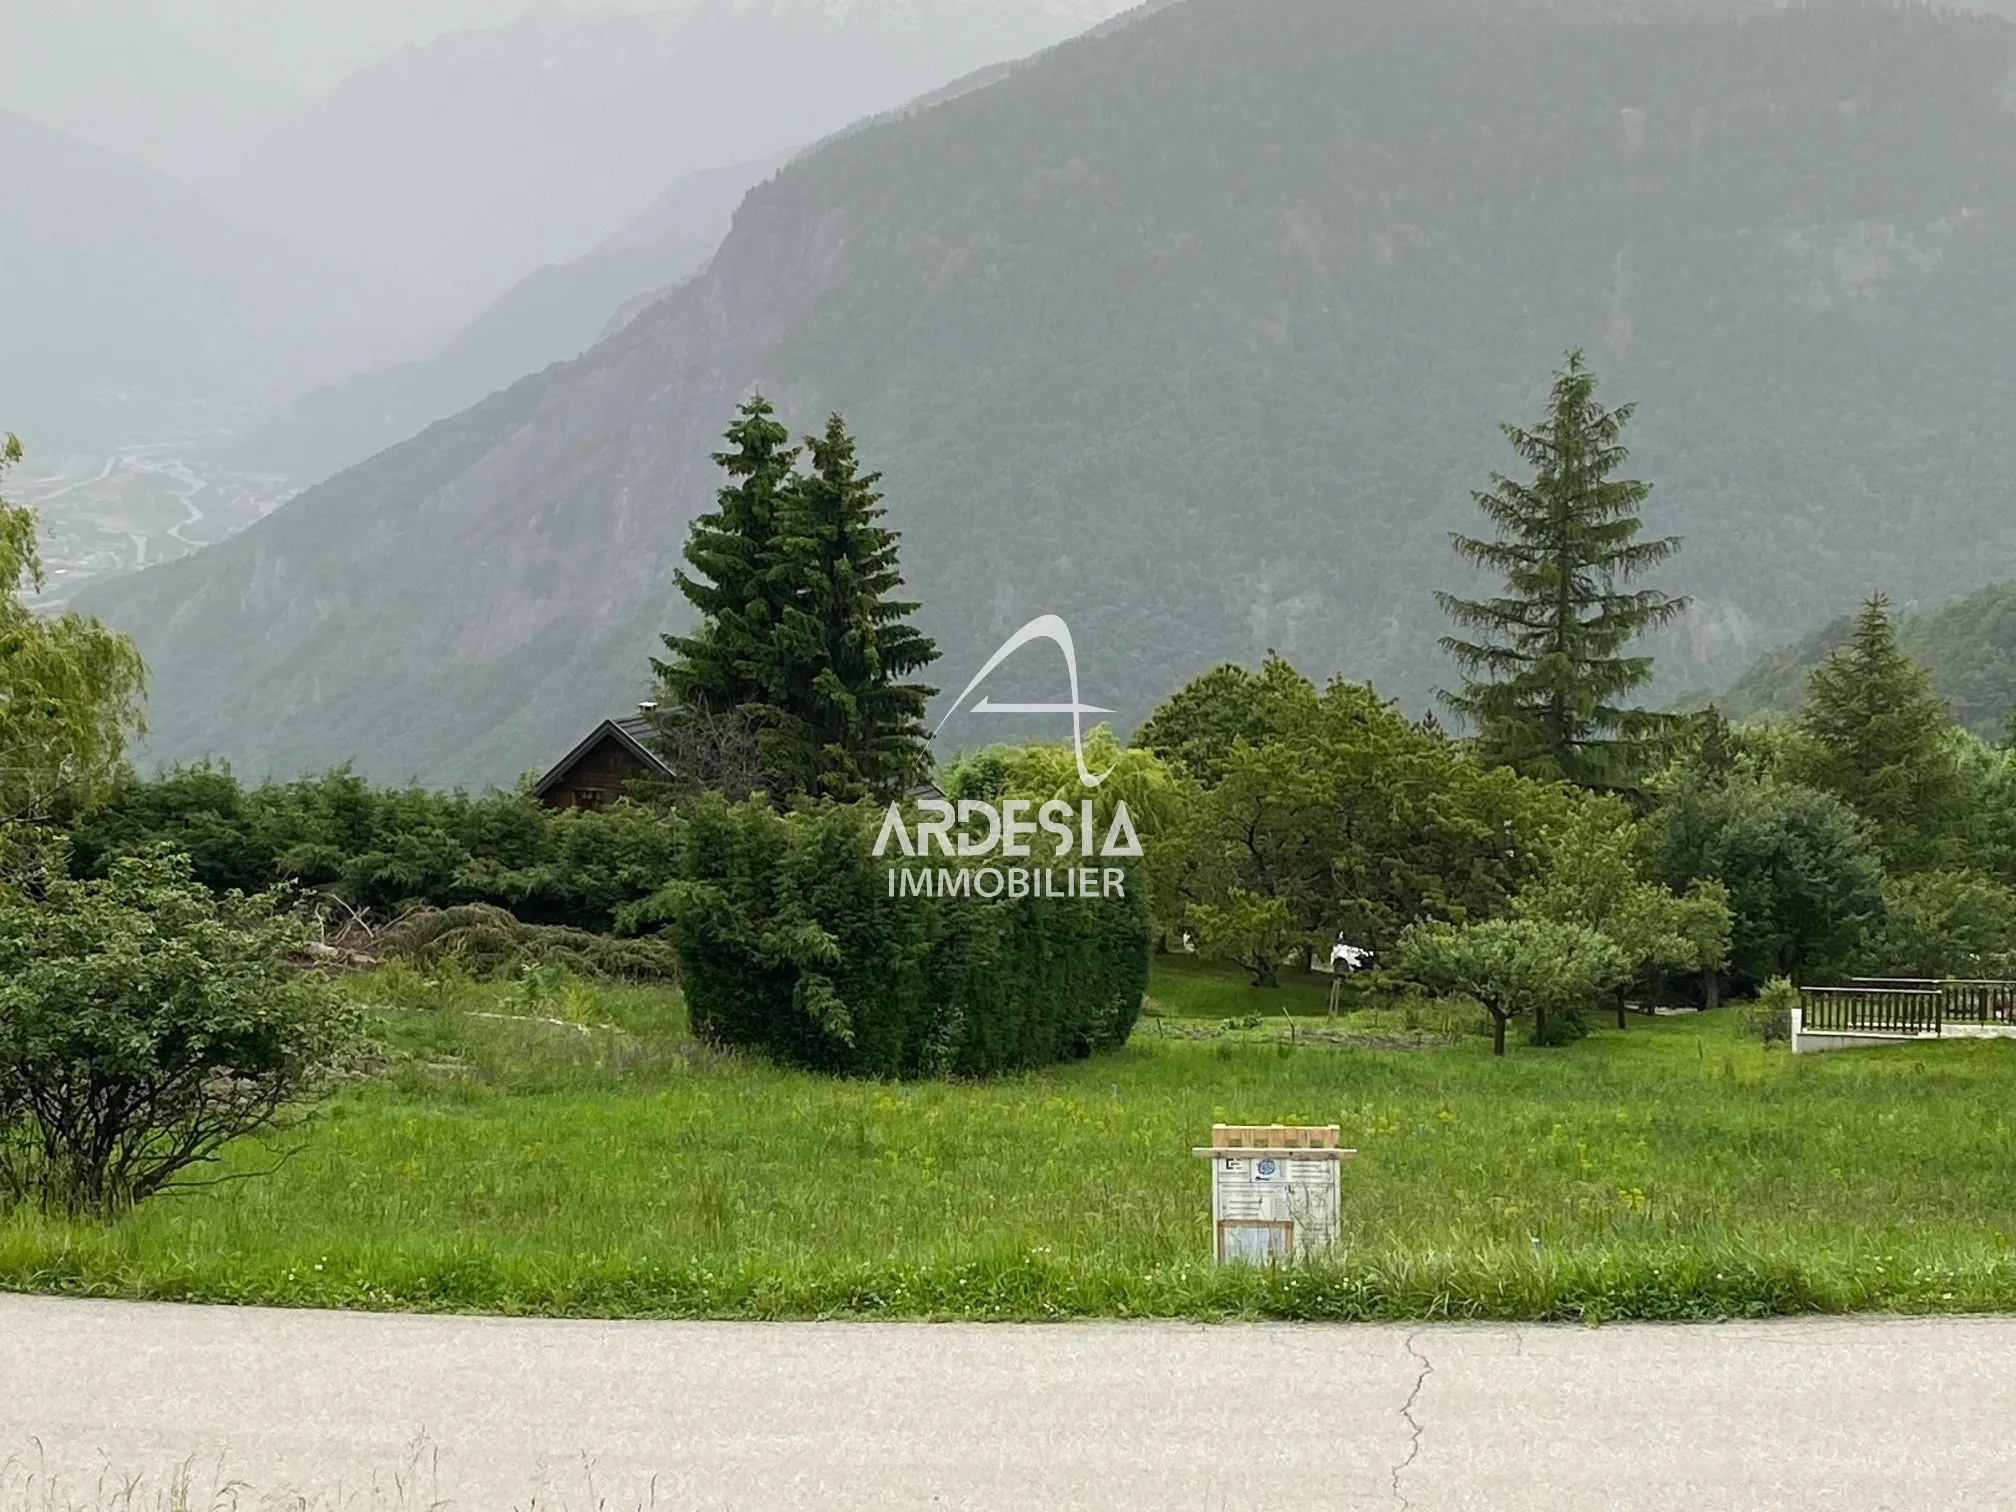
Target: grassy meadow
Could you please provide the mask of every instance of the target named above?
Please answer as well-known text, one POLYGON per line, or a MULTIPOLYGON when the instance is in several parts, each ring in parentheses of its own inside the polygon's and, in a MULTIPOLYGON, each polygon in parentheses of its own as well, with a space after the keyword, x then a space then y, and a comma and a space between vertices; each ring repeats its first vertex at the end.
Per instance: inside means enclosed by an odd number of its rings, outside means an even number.
POLYGON ((1191 961, 1161 962, 1150 1011, 1124 1052, 994 1083, 836 1082, 725 1057, 691 1042, 675 991, 592 987, 554 974, 487 986, 390 967, 345 985, 371 1010, 377 1050, 311 1123, 275 1146, 234 1146, 219 1184, 157 1200, 111 1224, 0 1216, 0 1287, 79 1294, 326 1306, 642 1316, 1661 1318, 1876 1309, 1950 1311, 2016 1308, 2016 1043, 1960 1043, 1800 1058, 1746 1040, 1735 1010, 1601 1028, 1582 1045, 1494 1058, 1454 1009, 1353 997, 1347 1017, 1323 1020, 1327 984, 1307 977, 1270 992, 1191 961), (1209 1262, 1208 1167, 1189 1153, 1215 1122, 1339 1122, 1359 1157, 1345 1167, 1343 1251, 1335 1262, 1274 1272, 1218 1271, 1209 1262))

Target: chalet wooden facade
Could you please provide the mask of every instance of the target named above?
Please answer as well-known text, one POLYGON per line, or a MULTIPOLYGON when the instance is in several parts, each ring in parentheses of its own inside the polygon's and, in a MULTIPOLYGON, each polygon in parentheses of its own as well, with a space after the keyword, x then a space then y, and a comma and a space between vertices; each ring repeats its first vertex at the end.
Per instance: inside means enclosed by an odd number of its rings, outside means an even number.
POLYGON ((541 779, 534 794, 549 809, 601 810, 627 796, 631 782, 650 777, 669 779, 673 772, 652 748, 649 721, 641 715, 604 721, 541 779))

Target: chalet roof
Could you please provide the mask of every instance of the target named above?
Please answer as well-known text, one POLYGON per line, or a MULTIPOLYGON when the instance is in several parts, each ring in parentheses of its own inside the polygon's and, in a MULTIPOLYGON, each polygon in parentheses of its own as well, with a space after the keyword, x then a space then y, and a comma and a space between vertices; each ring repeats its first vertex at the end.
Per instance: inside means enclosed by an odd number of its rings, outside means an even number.
POLYGON ((535 787, 533 796, 542 798, 565 779, 577 765, 606 740, 613 739, 639 761, 651 775, 669 779, 674 775, 672 769, 650 746, 651 725, 642 715, 606 720, 599 725, 544 776, 535 787))
MULTIPOLYGON (((675 772, 653 747, 651 722, 641 714, 604 721, 543 776, 534 788, 534 797, 543 798, 566 779, 573 769, 606 739, 614 739, 641 763, 651 775, 670 780, 675 772)), ((916 784, 906 790, 905 796, 913 801, 920 798, 943 799, 944 795, 936 784, 927 780, 916 784)))

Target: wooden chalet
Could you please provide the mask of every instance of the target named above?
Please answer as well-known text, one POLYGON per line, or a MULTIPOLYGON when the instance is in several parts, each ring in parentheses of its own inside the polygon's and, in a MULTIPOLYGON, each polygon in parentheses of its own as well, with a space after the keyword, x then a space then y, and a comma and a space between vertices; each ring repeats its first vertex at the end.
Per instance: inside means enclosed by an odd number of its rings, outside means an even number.
POLYGON ((604 721, 541 779, 534 791, 539 801, 550 809, 603 810, 626 796, 631 782, 648 777, 671 779, 673 771, 652 747, 650 722, 642 711, 636 716, 604 721))

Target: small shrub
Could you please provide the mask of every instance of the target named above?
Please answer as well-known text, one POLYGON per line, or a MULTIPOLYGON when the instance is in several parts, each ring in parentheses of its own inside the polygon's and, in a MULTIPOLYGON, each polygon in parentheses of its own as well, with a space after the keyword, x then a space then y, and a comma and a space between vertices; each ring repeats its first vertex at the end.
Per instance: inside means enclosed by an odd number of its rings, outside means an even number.
POLYGON ((357 1041, 355 1016, 321 980, 285 966, 305 937, 300 923, 277 912, 278 894, 215 896, 194 880, 186 856, 151 856, 117 861, 104 881, 53 880, 40 899, 0 888, 0 1199, 37 1201, 47 1208, 94 1214, 116 1213, 181 1180, 236 1138, 270 1129, 313 1096, 324 1071, 357 1041))
POLYGON ((1792 1010, 1800 1006, 1800 997, 1797 989, 1789 979, 1781 976, 1769 980, 1760 991, 1756 1000, 1746 1011, 1745 1029, 1768 1046, 1775 1043, 1789 1043, 1791 1038, 1792 1010))

